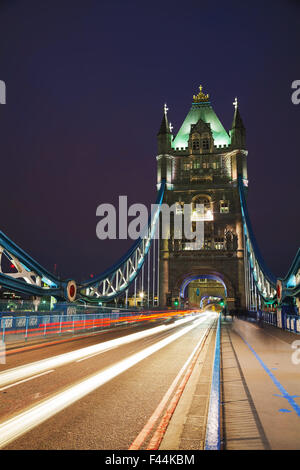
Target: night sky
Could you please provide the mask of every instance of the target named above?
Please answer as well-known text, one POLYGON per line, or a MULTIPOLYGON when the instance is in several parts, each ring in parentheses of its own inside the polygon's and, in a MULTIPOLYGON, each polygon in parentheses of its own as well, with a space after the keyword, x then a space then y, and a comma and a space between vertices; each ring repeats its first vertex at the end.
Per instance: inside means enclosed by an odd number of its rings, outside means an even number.
POLYGON ((156 137, 162 117, 163 103, 168 102, 169 118, 177 132, 191 105, 192 97, 202 83, 204 93, 210 93, 212 105, 227 131, 231 126, 233 115, 233 99, 238 96, 240 112, 247 130, 249 193, 249 211, 258 243, 267 264, 276 275, 285 276, 300 244, 299 190, 300 158, 299 145, 300 123, 300 107, 291 102, 291 83, 300 78, 300 1, 237 2, 175 1, 54 0, 42 2, 38 0, 0 0, 0 79, 7 83, 7 105, 0 105, 0 150, 1 174, 0 197, 1 230, 52 272, 56 263, 59 275, 82 280, 107 268, 123 254, 133 241, 99 241, 96 236, 96 207, 102 203, 117 204, 119 195, 127 195, 129 204, 136 202, 151 204, 156 198, 156 137))

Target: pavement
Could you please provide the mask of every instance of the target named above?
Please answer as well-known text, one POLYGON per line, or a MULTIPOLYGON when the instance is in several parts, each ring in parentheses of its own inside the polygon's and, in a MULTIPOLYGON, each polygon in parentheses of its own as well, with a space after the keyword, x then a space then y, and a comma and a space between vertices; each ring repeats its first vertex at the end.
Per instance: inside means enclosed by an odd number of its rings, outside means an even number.
POLYGON ((300 340, 299 335, 284 331, 270 325, 264 324, 262 328, 255 324, 235 318, 232 322, 228 321, 222 323, 222 362, 223 384, 223 423, 224 449, 250 449, 300 450, 300 356, 295 348, 295 342, 300 340))

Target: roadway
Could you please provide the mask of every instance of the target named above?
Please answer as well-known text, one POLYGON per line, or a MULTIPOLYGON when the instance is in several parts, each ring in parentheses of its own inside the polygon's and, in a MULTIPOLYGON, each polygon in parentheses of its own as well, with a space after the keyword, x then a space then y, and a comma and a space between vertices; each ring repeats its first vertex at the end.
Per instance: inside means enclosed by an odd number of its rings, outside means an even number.
MULTIPOLYGON (((172 320, 111 330, 71 341, 8 355, 6 364, 0 364, 0 448, 13 450, 26 449, 84 449, 127 450, 137 437, 169 391, 171 399, 176 390, 170 388, 177 377, 179 382, 184 373, 183 368, 198 346, 201 350, 201 342, 216 320, 216 314, 209 312, 172 320)), ((139 443, 141 449, 147 448, 147 443, 151 434, 139 443)), ((153 432, 158 425, 159 419, 154 424, 153 432)))

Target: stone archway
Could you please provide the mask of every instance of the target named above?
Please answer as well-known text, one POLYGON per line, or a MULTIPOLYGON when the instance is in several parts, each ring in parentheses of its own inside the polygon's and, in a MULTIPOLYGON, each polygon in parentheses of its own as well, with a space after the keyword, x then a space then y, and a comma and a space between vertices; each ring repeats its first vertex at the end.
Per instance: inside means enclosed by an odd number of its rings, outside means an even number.
POLYGON ((235 310, 236 306, 236 296, 237 298, 236 290, 233 283, 230 278, 222 273, 217 272, 211 269, 197 269, 184 274, 178 276, 173 286, 172 296, 179 297, 183 302, 186 297, 185 293, 187 287, 189 283, 197 279, 206 278, 215 280, 224 286, 225 296, 227 300, 228 310, 235 310))

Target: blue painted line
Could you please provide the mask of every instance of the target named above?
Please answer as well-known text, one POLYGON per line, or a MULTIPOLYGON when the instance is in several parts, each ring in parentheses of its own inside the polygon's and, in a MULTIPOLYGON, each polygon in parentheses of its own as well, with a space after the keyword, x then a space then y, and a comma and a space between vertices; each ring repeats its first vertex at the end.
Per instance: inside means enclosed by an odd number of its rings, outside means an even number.
POLYGON ((284 409, 280 409, 277 411, 281 412, 290 413, 291 411, 292 410, 284 409))
POLYGON ((294 401, 293 397, 296 397, 291 395, 290 395, 276 378, 273 374, 268 368, 259 356, 248 342, 240 335, 243 340, 252 352, 261 365, 274 383, 281 393, 283 398, 285 398, 289 403, 295 411, 300 418, 300 406, 294 401))
POLYGON ((212 377, 211 389, 206 431, 205 446, 205 450, 220 450, 221 445, 220 432, 220 321, 221 315, 219 315, 217 326, 216 340, 215 347, 215 352, 212 377))

